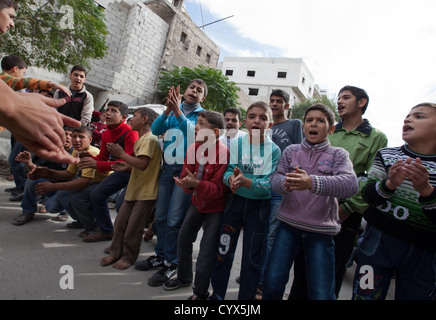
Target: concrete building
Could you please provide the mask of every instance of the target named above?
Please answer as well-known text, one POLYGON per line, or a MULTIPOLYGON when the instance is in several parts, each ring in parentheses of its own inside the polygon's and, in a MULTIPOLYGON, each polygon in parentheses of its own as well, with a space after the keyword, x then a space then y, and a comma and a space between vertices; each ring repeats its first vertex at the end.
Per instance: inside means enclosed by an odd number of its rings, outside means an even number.
MULTIPOLYGON (((156 94, 156 84, 162 70, 172 70, 174 65, 192 68, 202 65, 217 68, 220 48, 214 43, 195 25, 186 12, 183 5, 184 0, 150 0, 146 1, 132 0, 95 0, 105 11, 105 20, 108 32, 106 39, 108 51, 104 58, 92 61, 86 84, 87 89, 94 95, 95 109, 99 110, 109 100, 120 100, 129 105, 139 105, 151 103, 160 103, 156 94)), ((61 83, 68 84, 69 80, 67 76, 37 68, 30 68, 28 75, 50 80, 61 83)))
POLYGON ((225 57, 221 63, 220 67, 224 74, 254 101, 263 101, 268 102, 270 93, 274 89, 281 89, 288 92, 291 99, 290 104, 320 95, 318 86, 316 86, 314 77, 303 60, 300 58, 265 58, 225 57))
MULTIPOLYGON (((91 65, 85 85, 87 89, 94 97, 94 109, 98 110, 110 100, 118 100, 132 106, 157 103, 161 103, 156 93, 156 84, 162 70, 172 70, 173 65, 194 68, 201 65, 217 68, 220 49, 198 28, 185 11, 182 0, 151 0, 147 1, 131 0, 95 0, 105 11, 105 20, 108 32, 106 39, 108 52, 103 59, 91 61, 91 65)), ((55 72, 40 68, 30 67, 27 72, 26 76, 49 80, 66 85, 70 83, 68 75, 55 72)), ((9 131, 5 130, 0 135, 0 160, 6 159, 10 152, 9 131)))
POLYGON ((159 103, 156 93, 156 84, 162 70, 171 70, 174 65, 193 68, 202 65, 213 67, 217 66, 219 54, 219 49, 192 21, 185 11, 183 5, 184 0, 152 0, 146 1, 118 0, 116 1, 101 1, 100 5, 105 6, 108 31, 107 43, 109 52, 103 59, 93 61, 88 79, 88 83, 96 101, 96 107, 103 106, 106 100, 117 99, 131 105, 139 105, 149 103, 159 103))

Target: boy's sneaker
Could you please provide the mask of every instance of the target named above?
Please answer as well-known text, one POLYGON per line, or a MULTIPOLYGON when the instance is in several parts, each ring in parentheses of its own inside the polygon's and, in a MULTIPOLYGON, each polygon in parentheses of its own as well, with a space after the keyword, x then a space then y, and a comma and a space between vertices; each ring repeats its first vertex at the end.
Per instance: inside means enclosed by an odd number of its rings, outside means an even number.
POLYGON ((151 256, 144 260, 138 261, 135 264, 135 269, 142 271, 146 271, 155 269, 160 268, 164 266, 164 262, 159 256, 155 255, 151 256))
POLYGON ((191 285, 191 282, 186 282, 182 281, 179 277, 176 277, 172 279, 168 279, 163 285, 163 289, 167 290, 168 291, 174 290, 179 288, 182 287, 191 285))
POLYGON ((166 281, 175 277, 177 273, 177 265, 173 264, 170 266, 165 266, 151 277, 148 280, 148 284, 151 286, 162 286, 166 281))

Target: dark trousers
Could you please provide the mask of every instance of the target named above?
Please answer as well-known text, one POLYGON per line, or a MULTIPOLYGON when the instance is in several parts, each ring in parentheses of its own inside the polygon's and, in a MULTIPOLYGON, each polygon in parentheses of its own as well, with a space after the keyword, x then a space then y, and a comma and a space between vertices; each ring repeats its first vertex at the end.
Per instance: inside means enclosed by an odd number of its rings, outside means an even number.
POLYGON ((240 287, 238 297, 239 300, 249 300, 254 299, 260 278, 263 247, 267 220, 269 216, 270 204, 270 199, 258 200, 245 198, 234 194, 230 205, 223 215, 220 234, 217 261, 211 276, 211 282, 213 290, 212 299, 223 300, 226 293, 239 235, 242 227, 244 228, 243 235, 243 243, 240 278, 240 287))
POLYGON ((155 208, 156 200, 138 200, 134 201, 125 201, 123 202, 114 222, 114 236, 109 251, 110 255, 118 259, 122 258, 125 261, 134 264, 140 252, 140 247, 142 242, 142 238, 147 221, 155 208))
POLYGON ((91 201, 94 214, 96 222, 101 232, 105 234, 113 232, 113 225, 108 207, 107 200, 110 196, 122 189, 126 187, 129 181, 130 177, 130 172, 123 172, 115 171, 98 184, 91 192, 91 201))
POLYGON ((210 213, 202 213, 198 211, 192 203, 186 215, 179 233, 177 245, 177 252, 178 266, 177 273, 179 278, 185 282, 192 282, 193 278, 192 258, 193 250, 193 244, 196 240, 200 228, 203 227, 203 234, 200 243, 200 247, 197 259, 194 286, 193 290, 195 294, 202 296, 208 296, 208 290, 210 283, 211 272, 216 259, 220 227, 222 216, 222 212, 210 213))

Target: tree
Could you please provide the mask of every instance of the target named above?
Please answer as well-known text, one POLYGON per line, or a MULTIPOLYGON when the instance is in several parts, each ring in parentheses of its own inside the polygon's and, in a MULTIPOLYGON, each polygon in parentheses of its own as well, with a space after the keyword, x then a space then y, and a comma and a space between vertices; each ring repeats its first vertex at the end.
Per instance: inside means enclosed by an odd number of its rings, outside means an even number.
POLYGON ((29 64, 38 67, 42 67, 62 73, 66 73, 71 65, 79 64, 88 67, 90 59, 98 59, 104 57, 107 51, 105 36, 107 32, 104 20, 104 11, 96 5, 93 0, 53 0, 49 1, 33 0, 17 0, 18 9, 15 27, 8 34, 3 36, 0 45, 0 52, 4 55, 17 55, 29 64))
POLYGON ((170 71, 163 71, 158 81, 157 87, 162 98, 164 102, 172 85, 173 87, 180 85, 182 94, 186 89, 191 81, 191 80, 199 78, 206 82, 208 89, 208 94, 205 100, 202 104, 203 108, 216 111, 222 113, 229 107, 236 107, 240 103, 237 101, 239 88, 224 75, 221 70, 216 69, 200 65, 196 68, 192 69, 185 67, 174 66, 174 69, 170 71))
POLYGON ((339 120, 339 115, 337 111, 337 106, 335 100, 324 95, 320 97, 322 98, 310 98, 298 103, 295 103, 292 107, 291 119, 299 119, 303 121, 305 111, 312 105, 317 103, 321 103, 325 105, 331 109, 334 113, 337 121, 339 120))

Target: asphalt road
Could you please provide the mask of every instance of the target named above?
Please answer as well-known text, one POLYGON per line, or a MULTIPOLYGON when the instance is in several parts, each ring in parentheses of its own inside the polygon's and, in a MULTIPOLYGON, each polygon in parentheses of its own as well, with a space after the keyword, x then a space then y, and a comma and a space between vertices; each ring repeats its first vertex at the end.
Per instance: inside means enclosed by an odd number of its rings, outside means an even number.
MULTIPOLYGON (((8 202, 9 193, 3 192, 5 188, 12 187, 14 183, 4 180, 0 180, 0 300, 73 300, 77 299, 88 300, 186 300, 192 293, 190 286, 167 292, 161 287, 152 287, 147 285, 147 280, 155 271, 137 271, 133 266, 125 270, 119 271, 110 266, 102 267, 99 263, 100 259, 105 256, 103 251, 111 242, 85 243, 78 235, 81 230, 73 230, 65 228, 66 222, 57 222, 50 219, 56 214, 36 214, 35 219, 22 226, 15 226, 11 224, 11 219, 21 213, 20 202, 8 202)), ((229 284, 229 288, 226 299, 237 299, 238 285, 235 280, 240 270, 240 245, 239 245, 229 284)), ((347 273, 339 299, 349 300, 351 296, 351 282, 354 272, 354 268, 350 268, 347 273)), ((139 259, 144 259, 154 253, 155 238, 149 242, 143 242, 139 259)), ((198 249, 199 235, 194 250, 194 260, 198 249)), ((115 218, 115 213, 112 209, 111 214, 115 218)))

